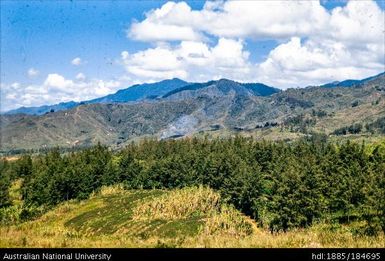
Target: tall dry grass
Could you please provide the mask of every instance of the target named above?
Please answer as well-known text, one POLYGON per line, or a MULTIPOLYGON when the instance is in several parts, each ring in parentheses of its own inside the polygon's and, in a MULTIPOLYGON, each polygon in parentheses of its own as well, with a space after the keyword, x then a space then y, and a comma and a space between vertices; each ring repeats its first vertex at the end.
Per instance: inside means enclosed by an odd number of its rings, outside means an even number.
POLYGON ((202 234, 206 236, 215 235, 219 236, 222 235, 229 235, 235 237, 243 237, 254 234, 258 230, 256 224, 250 219, 242 214, 233 207, 231 206, 222 205, 219 211, 214 213, 206 219, 206 222, 202 230, 202 234))
POLYGON ((220 195, 207 187, 199 186, 173 190, 168 193, 144 202, 138 205, 133 211, 133 219, 163 219, 172 220, 191 217, 191 216, 210 215, 214 212, 220 210, 220 195))
POLYGON ((103 186, 98 190, 91 193, 90 198, 95 198, 101 196, 117 195, 125 193, 128 193, 127 189, 126 191, 123 184, 115 184, 117 185, 107 186, 103 186))

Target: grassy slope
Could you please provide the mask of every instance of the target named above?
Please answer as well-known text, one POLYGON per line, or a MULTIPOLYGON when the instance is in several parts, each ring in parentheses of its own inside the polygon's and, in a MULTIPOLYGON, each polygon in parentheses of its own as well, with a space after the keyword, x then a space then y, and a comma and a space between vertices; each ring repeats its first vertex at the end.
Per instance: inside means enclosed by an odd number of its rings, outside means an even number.
POLYGON ((100 193, 82 202, 67 202, 57 207, 36 220, 7 227, 0 227, 0 247, 385 247, 385 239, 382 234, 379 238, 355 236, 349 227, 324 225, 320 224, 309 229, 293 231, 286 233, 272 235, 268 231, 258 228, 254 222, 231 207, 221 204, 218 194, 209 189, 203 188, 191 188, 169 191, 154 190, 128 191, 116 188, 106 188, 100 193))

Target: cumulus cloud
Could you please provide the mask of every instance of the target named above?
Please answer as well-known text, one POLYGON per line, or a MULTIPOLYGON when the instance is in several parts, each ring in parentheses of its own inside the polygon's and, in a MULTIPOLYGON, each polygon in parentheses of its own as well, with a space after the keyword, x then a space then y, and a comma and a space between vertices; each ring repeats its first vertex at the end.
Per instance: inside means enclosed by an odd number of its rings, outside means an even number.
POLYGON ((6 111, 24 106, 39 106, 49 104, 53 104, 70 101, 80 101, 92 99, 112 93, 122 88, 122 82, 115 80, 107 80, 93 79, 87 80, 84 78, 75 80, 68 79, 57 73, 52 73, 47 75, 46 79, 40 84, 23 85, 17 82, 10 84, 1 83, 1 111, 6 111))
POLYGON ((333 9, 331 15, 328 16, 328 21, 327 26, 323 29, 326 31, 325 34, 333 39, 353 44, 367 44, 371 43, 380 44, 384 42, 384 13, 374 1, 349 1, 347 5, 343 8, 339 7, 333 9))
POLYGON ((191 28, 186 26, 169 25, 165 25, 153 23, 146 21, 142 23, 138 24, 134 24, 128 32, 128 35, 136 40, 145 41, 161 41, 168 40, 166 41, 185 40, 198 40, 202 37, 191 28))
MULTIPOLYGON (((331 11, 326 9, 317 1, 208 1, 201 10, 194 10, 185 2, 169 2, 157 9, 147 12, 144 20, 134 22, 128 30, 127 36, 136 40, 151 42, 157 47, 122 56, 127 71, 136 77, 161 79, 167 77, 180 77, 188 80, 213 78, 220 76, 246 80, 263 81, 282 88, 300 86, 350 78, 361 78, 384 71, 384 13, 374 1, 349 1, 344 7, 336 7, 331 11), (279 46, 271 50, 265 61, 253 65, 249 60, 245 42, 248 38, 254 41, 265 40, 275 40, 279 46), (175 45, 164 44, 169 41, 179 42, 175 45), (217 43, 212 44, 214 38, 219 39, 217 43)), ((252 45, 248 51, 253 52, 252 45)))
POLYGON ((293 35, 308 35, 314 33, 314 29, 319 29, 324 26, 328 18, 328 13, 317 1, 237 1, 215 2, 213 3, 208 1, 204 6, 202 10, 192 10, 188 4, 184 2, 169 2, 165 4, 160 8, 151 11, 146 14, 146 19, 140 22, 136 22, 132 24, 128 35, 136 39, 145 41, 164 40, 169 40, 170 31, 157 31, 160 26, 165 29, 171 26, 179 29, 183 28, 188 33, 182 34, 179 38, 173 34, 172 40, 197 40, 197 36, 203 33, 206 33, 220 37, 245 37, 260 38, 264 37, 269 38, 282 38, 289 37, 293 35))
POLYGON ((202 10, 192 10, 186 2, 168 2, 161 7, 146 13, 146 18, 140 22, 134 22, 129 29, 128 36, 138 40, 146 41, 191 40, 201 40, 200 34, 207 33, 218 37, 268 39, 287 39, 292 37, 327 36, 342 40, 372 42, 378 41, 382 37, 384 13, 374 1, 353 1, 348 2, 345 7, 336 7, 330 12, 323 7, 318 1, 246 1, 206 2, 202 10), (175 31, 167 30, 171 28, 176 29, 175 31))
POLYGON ((77 57, 75 58, 71 61, 72 66, 73 65, 78 66, 82 64, 83 62, 81 58, 79 57, 77 57))
POLYGON ((152 10, 146 13, 146 19, 141 22, 136 22, 132 24, 130 29, 127 32, 127 36, 134 39, 142 41, 177 41, 175 40, 193 41, 200 40, 203 36, 194 29, 186 19, 190 18, 192 10, 189 5, 184 2, 176 3, 172 2, 168 2, 158 9, 152 10))
POLYGON ((135 78, 156 80, 177 77, 196 81, 209 80, 215 78, 222 78, 224 77, 236 79, 243 79, 249 74, 251 65, 248 61, 249 53, 244 50, 242 41, 223 38, 220 38, 215 46, 211 47, 204 42, 184 41, 175 46, 164 45, 130 54, 126 51, 121 53, 121 57, 127 71, 131 75, 135 78))
POLYGON ((67 91, 71 91, 72 87, 74 86, 74 82, 72 80, 68 80, 66 79, 61 75, 55 73, 53 74, 49 74, 44 82, 44 86, 57 90, 66 92, 67 91))
POLYGON ((33 68, 30 68, 27 72, 28 76, 30 77, 34 77, 38 75, 39 73, 39 71, 33 68))
POLYGON ((358 50, 352 51, 344 44, 331 41, 319 42, 315 42, 310 40, 302 43, 299 37, 294 37, 286 43, 280 45, 271 51, 268 57, 265 61, 258 65, 258 73, 260 80, 273 85, 288 87, 303 86, 315 84, 320 84, 337 79, 339 80, 348 79, 358 79, 373 75, 384 70, 384 64, 380 61, 376 61, 375 57, 371 57, 370 51, 358 50))

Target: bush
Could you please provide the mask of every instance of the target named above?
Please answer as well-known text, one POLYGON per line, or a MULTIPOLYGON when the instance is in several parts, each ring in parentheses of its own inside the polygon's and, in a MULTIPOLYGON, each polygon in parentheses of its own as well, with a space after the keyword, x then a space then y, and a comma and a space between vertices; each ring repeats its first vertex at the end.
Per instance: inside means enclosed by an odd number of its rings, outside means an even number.
POLYGON ((42 206, 36 207, 38 206, 32 206, 18 205, 16 206, 12 206, 5 208, 0 208, 0 224, 5 225, 10 225, 15 224, 29 220, 31 220, 39 216, 45 212, 46 208, 42 206))
MULTIPOLYGON (((26 206, 51 206, 66 200, 88 198, 94 191, 98 191, 105 185, 123 184, 124 188, 137 189, 171 189, 192 186, 200 188, 202 197, 187 202, 188 189, 176 193, 174 198, 163 198, 137 210, 137 218, 146 213, 167 217, 178 216, 189 213, 189 204, 203 211, 216 205, 216 192, 220 194, 222 200, 232 205, 237 209, 274 231, 310 226, 317 220, 330 220, 338 215, 340 221, 350 222, 353 216, 358 220, 365 220, 365 214, 374 213, 383 229, 384 225, 382 197, 384 199, 385 183, 384 174, 385 150, 351 142, 337 144, 329 143, 326 139, 315 135, 313 139, 307 139, 289 143, 258 141, 247 138, 237 137, 230 139, 192 139, 160 141, 148 140, 127 146, 124 150, 113 153, 105 147, 99 145, 79 152, 62 155, 57 151, 52 151, 44 155, 35 157, 31 162, 28 158, 14 162, 15 166, 25 166, 19 169, 24 179, 22 190, 26 206), (171 208, 161 209, 165 200, 171 208), (216 191, 210 195, 208 188, 216 191)), ((19 220, 33 218, 40 210, 26 208, 22 211, 11 208, 2 209, 2 220, 19 220)), ((346 133, 359 132, 363 126, 356 125, 346 128, 346 133)), ((378 226, 367 222, 368 232, 378 230, 378 226)), ((109 193, 103 189, 101 193, 109 193)))

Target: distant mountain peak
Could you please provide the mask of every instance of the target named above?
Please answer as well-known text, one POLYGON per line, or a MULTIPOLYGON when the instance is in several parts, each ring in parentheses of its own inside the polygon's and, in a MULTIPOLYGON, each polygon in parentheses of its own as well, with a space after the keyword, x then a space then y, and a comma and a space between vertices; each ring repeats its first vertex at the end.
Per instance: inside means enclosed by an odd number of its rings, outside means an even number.
POLYGON ((244 95, 267 96, 278 92, 281 90, 259 83, 240 83, 229 79, 221 78, 223 79, 209 81, 205 83, 196 83, 190 84, 174 90, 162 96, 162 98, 167 98, 172 99, 169 97, 173 96, 173 98, 179 99, 188 97, 192 98, 197 95, 199 96, 203 94, 213 95, 215 93, 225 95, 232 91, 239 95, 244 95), (173 95, 182 96, 178 98, 173 95), (181 95, 183 91, 184 95, 181 95), (187 94, 188 91, 191 94, 187 94), (217 90, 212 89, 213 87, 217 90))
POLYGON ((237 83, 239 82, 236 82, 236 81, 224 78, 222 78, 218 80, 215 81, 219 83, 222 82, 227 83, 225 82, 237 83))
POLYGON ((379 78, 385 75, 385 72, 383 72, 376 75, 359 80, 355 79, 348 79, 341 81, 335 81, 321 85, 319 86, 325 88, 344 87, 351 87, 359 85, 367 82, 371 80, 379 78))
POLYGON ((175 78, 163 80, 166 81, 174 81, 185 82, 187 82, 179 78, 173 77, 175 78))
POLYGON ((22 107, 8 112, 5 114, 16 114, 21 113, 25 114, 40 115, 53 111, 58 111, 70 109, 82 104, 105 103, 116 103, 133 102, 149 98, 153 98, 164 95, 170 91, 183 86, 191 84, 178 78, 173 78, 171 79, 166 79, 159 82, 152 83, 136 84, 124 89, 119 90, 115 93, 94 99, 86 101, 76 102, 71 101, 52 105, 48 105, 33 107, 22 107))

